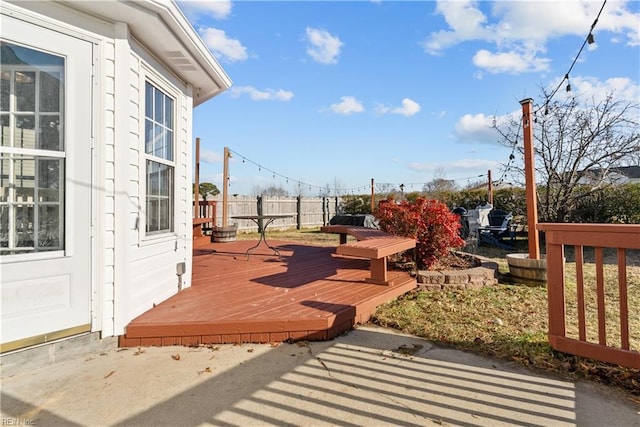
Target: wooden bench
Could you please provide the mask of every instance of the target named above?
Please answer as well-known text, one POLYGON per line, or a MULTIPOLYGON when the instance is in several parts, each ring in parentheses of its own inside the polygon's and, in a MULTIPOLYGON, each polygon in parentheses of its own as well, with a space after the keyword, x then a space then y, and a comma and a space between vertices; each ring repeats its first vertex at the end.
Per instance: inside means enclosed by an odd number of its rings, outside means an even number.
POLYGON ((416 247, 416 243, 415 239, 391 235, 380 230, 357 226, 335 225, 321 226, 321 231, 327 233, 340 234, 340 245, 336 249, 336 253, 340 255, 351 256, 361 258, 365 258, 370 260, 370 267, 371 277, 366 279, 367 282, 386 285, 393 284, 389 279, 387 269, 387 257, 416 247), (347 236, 354 236, 358 241, 347 243, 347 236))
POLYGON ((202 226, 206 224, 210 224, 215 225, 215 219, 211 218, 192 218, 193 226, 193 236, 196 237, 201 237, 204 235, 202 226))

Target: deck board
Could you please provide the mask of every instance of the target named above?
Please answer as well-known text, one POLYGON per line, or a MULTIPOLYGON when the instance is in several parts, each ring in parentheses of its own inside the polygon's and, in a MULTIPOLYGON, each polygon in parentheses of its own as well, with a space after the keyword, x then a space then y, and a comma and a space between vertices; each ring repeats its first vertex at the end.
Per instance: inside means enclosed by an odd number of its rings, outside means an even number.
POLYGON ((256 242, 242 240, 224 243, 212 243, 205 239, 194 240, 192 285, 137 317, 127 326, 125 335, 120 337, 120 346, 167 345, 192 345, 222 343, 261 342, 275 342, 287 340, 321 340, 333 338, 357 324, 366 322, 377 306, 415 288, 417 282, 405 272, 389 272, 390 276, 401 278, 391 286, 383 286, 364 282, 369 275, 369 261, 336 255, 335 247, 307 245, 293 242, 274 241, 269 243, 278 247, 282 256, 279 258, 263 244, 254 250, 247 261, 244 252, 256 242))

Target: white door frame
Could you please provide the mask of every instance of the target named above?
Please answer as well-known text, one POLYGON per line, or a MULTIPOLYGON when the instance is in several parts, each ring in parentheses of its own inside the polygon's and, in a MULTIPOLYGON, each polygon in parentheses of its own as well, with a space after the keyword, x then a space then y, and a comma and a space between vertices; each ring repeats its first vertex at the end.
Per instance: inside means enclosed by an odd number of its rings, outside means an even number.
POLYGON ((6 319, 3 313, 2 352, 8 351, 81 333, 98 330, 100 316, 96 316, 96 309, 100 309, 97 297, 97 270, 96 221, 97 207, 95 142, 95 73, 96 45, 88 40, 76 37, 77 32, 50 26, 44 26, 39 19, 18 19, 2 14, 3 40, 37 50, 42 49, 56 55, 65 57, 65 109, 64 128, 65 142, 64 235, 65 245, 62 251, 44 252, 0 257, 0 266, 7 273, 2 291, 3 312, 9 312, 6 319), (43 267, 52 271, 57 270, 51 278, 48 273, 38 274, 31 270, 43 267), (10 303, 16 301, 29 302, 30 307, 18 307, 10 303), (37 325, 29 325, 29 316, 36 320, 37 325), (81 82, 83 88, 74 87, 73 82, 81 82), (56 268, 67 262, 67 267, 56 268), (49 295, 42 294, 49 290, 49 295))

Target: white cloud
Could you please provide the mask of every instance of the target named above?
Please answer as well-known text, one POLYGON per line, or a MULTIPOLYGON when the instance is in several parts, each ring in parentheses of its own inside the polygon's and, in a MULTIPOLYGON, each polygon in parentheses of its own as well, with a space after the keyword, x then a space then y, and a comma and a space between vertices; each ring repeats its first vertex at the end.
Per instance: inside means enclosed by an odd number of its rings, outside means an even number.
POLYGON ((216 19, 226 19, 231 14, 232 6, 231 0, 216 0, 212 1, 194 0, 183 0, 178 2, 179 6, 188 17, 193 21, 197 21, 201 17, 207 17, 212 16, 216 19))
POLYGON ((317 62, 324 64, 335 64, 340 53, 343 44, 338 37, 332 35, 325 30, 307 27, 306 32, 307 40, 309 44, 307 48, 307 53, 317 62))
MULTIPOLYGON (((493 54, 486 49, 478 51, 474 57, 474 65, 493 73, 500 72, 518 73, 545 70, 549 70, 549 60, 538 55, 546 51, 546 44, 550 39, 570 35, 585 37, 600 9, 602 3, 593 1, 543 1, 539 2, 523 1, 498 1, 490 3, 470 0, 460 1, 439 0, 436 7, 436 12, 442 15, 449 28, 432 33, 421 44, 428 54, 439 54, 449 47, 468 41, 483 41, 495 46, 493 54)), ((634 46, 640 44, 640 14, 630 12, 627 1, 608 2, 594 30, 596 41, 600 34, 610 32, 611 37, 624 38, 628 44, 634 46)))
POLYGON ((491 73, 501 73, 505 72, 510 73, 530 72, 545 71, 549 70, 550 60, 546 58, 540 58, 527 54, 521 54, 514 51, 498 53, 492 53, 486 50, 482 49, 475 54, 472 60, 474 65, 491 73))
POLYGON ((402 106, 394 108, 387 107, 383 105, 378 105, 376 108, 376 112, 379 114, 386 114, 390 113, 393 114, 397 114, 407 116, 412 116, 418 113, 421 109, 420 105, 416 102, 408 98, 404 98, 402 101, 402 106))
POLYGON ((476 7, 476 2, 468 0, 463 1, 437 1, 436 11, 442 15, 449 26, 452 30, 442 30, 431 34, 428 39, 423 42, 423 46, 428 53, 437 54, 443 50, 466 40, 485 39, 490 36, 490 32, 483 27, 487 20, 486 16, 476 7))
MULTIPOLYGON (((578 96, 589 103, 592 101, 599 102, 604 100, 605 98, 613 93, 615 100, 632 103, 637 103, 640 98, 640 85, 634 83, 631 79, 624 77, 620 77, 612 78, 602 81, 592 77, 583 77, 578 76, 570 78, 571 92, 567 92, 562 88, 556 96, 578 96)), ((550 86, 549 91, 555 89, 562 80, 558 77, 550 86)))
POLYGON ((359 113, 364 111, 363 105, 355 98, 351 96, 343 96, 340 103, 332 104, 329 108, 333 113, 347 115, 354 113, 359 113))
POLYGON ((446 174, 447 171, 456 172, 456 175, 467 172, 475 172, 479 170, 484 170, 495 169, 500 166, 499 162, 495 160, 473 159, 459 159, 454 161, 421 163, 419 162, 412 162, 406 165, 409 169, 420 172, 435 172, 444 170, 446 174))
POLYGON ((226 35, 225 31, 209 27, 200 29, 200 34, 204 42, 212 51, 217 58, 231 62, 242 61, 246 60, 248 56, 245 48, 239 40, 230 38, 226 35))
MULTIPOLYGON (((470 114, 466 114, 458 120, 454 127, 455 131, 455 135, 459 140, 467 142, 486 143, 495 144, 499 139, 498 133, 492 128, 494 121, 494 117, 480 113, 474 115, 470 114)), ((499 123, 506 118, 500 117, 496 117, 495 120, 499 123)))
POLYGON ((244 94, 248 94, 252 100, 259 101, 269 100, 284 101, 288 101, 293 98, 294 94, 292 92, 281 89, 277 90, 268 89, 260 90, 250 86, 241 86, 237 87, 232 87, 229 91, 231 96, 238 97, 244 94))
POLYGON ((223 154, 209 150, 201 150, 200 153, 200 159, 202 162, 209 163, 221 163, 223 159, 223 154))

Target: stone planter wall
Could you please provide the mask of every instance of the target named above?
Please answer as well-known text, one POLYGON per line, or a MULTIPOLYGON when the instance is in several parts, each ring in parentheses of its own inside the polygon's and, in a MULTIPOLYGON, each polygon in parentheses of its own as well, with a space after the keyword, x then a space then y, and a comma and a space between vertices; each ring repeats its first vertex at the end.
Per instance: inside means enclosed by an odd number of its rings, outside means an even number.
POLYGON ((418 271, 416 279, 417 279, 419 289, 468 289, 479 288, 488 285, 498 284, 497 275, 498 264, 486 258, 468 254, 464 254, 474 258, 478 266, 463 270, 453 270, 431 271, 422 270, 418 271))

